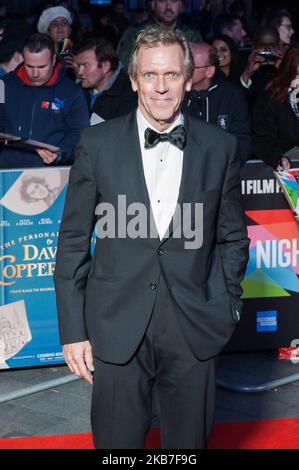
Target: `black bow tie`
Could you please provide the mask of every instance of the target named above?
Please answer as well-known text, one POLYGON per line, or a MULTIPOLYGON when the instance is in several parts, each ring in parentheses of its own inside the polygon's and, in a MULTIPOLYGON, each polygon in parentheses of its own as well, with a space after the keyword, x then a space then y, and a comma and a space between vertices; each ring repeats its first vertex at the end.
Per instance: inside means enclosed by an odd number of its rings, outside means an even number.
POLYGON ((144 145, 146 149, 151 148, 155 146, 160 142, 164 142, 168 141, 177 147, 181 150, 183 150, 185 146, 186 140, 186 132, 184 126, 181 124, 174 128, 171 132, 167 133, 163 133, 161 134, 157 132, 150 128, 145 129, 145 145, 144 145))

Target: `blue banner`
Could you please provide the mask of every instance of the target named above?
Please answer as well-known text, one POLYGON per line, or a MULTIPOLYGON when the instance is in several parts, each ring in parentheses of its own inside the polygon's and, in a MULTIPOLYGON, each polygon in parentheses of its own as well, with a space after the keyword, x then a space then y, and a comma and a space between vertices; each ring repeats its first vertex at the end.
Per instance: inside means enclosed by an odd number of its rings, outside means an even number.
POLYGON ((57 169, 36 169, 0 172, 0 306, 0 368, 10 368, 64 363, 61 347, 59 343, 57 314, 53 281, 59 224, 62 215, 69 172, 67 167, 57 169))

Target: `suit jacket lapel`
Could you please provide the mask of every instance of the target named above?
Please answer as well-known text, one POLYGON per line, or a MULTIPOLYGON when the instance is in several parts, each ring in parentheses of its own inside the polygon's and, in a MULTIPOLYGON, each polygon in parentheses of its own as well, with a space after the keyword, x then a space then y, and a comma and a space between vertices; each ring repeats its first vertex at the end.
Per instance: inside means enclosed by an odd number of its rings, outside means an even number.
POLYGON ((135 201, 143 203, 148 207, 150 204, 149 196, 147 190, 143 167, 138 131, 136 116, 136 112, 131 112, 126 118, 123 128, 123 132, 119 139, 120 151, 122 157, 119 168, 124 174, 133 192, 135 201))
MULTIPOLYGON (((199 183, 198 178, 199 172, 204 170, 203 164, 204 164, 200 149, 201 141, 199 134, 199 123, 191 119, 186 115, 184 115, 184 124, 186 131, 186 145, 184 151, 182 175, 179 192, 177 209, 180 210, 180 217, 176 217, 176 213, 171 221, 169 229, 169 237, 172 235, 173 231, 182 218, 183 203, 191 202, 193 194, 199 183)), ((167 236, 163 241, 167 240, 167 236)))
POLYGON ((191 119, 185 115, 184 118, 184 123, 187 137, 186 146, 184 150, 184 155, 182 175, 178 200, 180 205, 186 202, 190 202, 194 192, 199 183, 198 178, 199 171, 204 171, 203 164, 203 159, 200 150, 201 140, 199 134, 199 130, 200 126, 199 123, 191 119))

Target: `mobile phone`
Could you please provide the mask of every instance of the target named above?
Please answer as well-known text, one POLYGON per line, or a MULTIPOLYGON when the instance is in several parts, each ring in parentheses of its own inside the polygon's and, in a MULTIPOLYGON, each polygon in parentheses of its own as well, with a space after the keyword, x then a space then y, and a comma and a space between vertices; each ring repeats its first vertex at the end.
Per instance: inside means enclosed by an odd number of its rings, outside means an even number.
POLYGON ((57 45, 57 54, 63 57, 65 57, 73 53, 73 43, 71 39, 67 38, 62 38, 58 40, 57 45))

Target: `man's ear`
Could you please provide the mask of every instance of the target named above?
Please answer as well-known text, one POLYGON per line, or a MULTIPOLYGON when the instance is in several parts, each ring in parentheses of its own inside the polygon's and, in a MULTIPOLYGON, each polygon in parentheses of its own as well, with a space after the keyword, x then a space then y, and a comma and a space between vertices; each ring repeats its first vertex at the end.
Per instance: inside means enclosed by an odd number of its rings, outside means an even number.
POLYGON ((191 89, 192 87, 192 77, 188 78, 188 79, 186 83, 185 89, 188 93, 191 89))
POLYGON ((56 54, 55 55, 54 53, 52 62, 53 68, 55 66, 56 62, 56 54))
POLYGON ((13 56, 14 59, 17 64, 21 64, 19 63, 23 62, 23 56, 20 52, 16 51, 13 56))
POLYGON ((138 88, 136 80, 130 75, 129 77, 131 82, 131 86, 133 91, 136 92, 138 91, 138 88))
POLYGON ((109 73, 111 70, 111 63, 108 61, 104 61, 102 62, 101 63, 101 67, 104 73, 105 74, 109 73))
POLYGON ((212 78, 215 74, 216 70, 216 67, 212 65, 211 64, 208 68, 207 66, 207 76, 208 78, 212 78))

